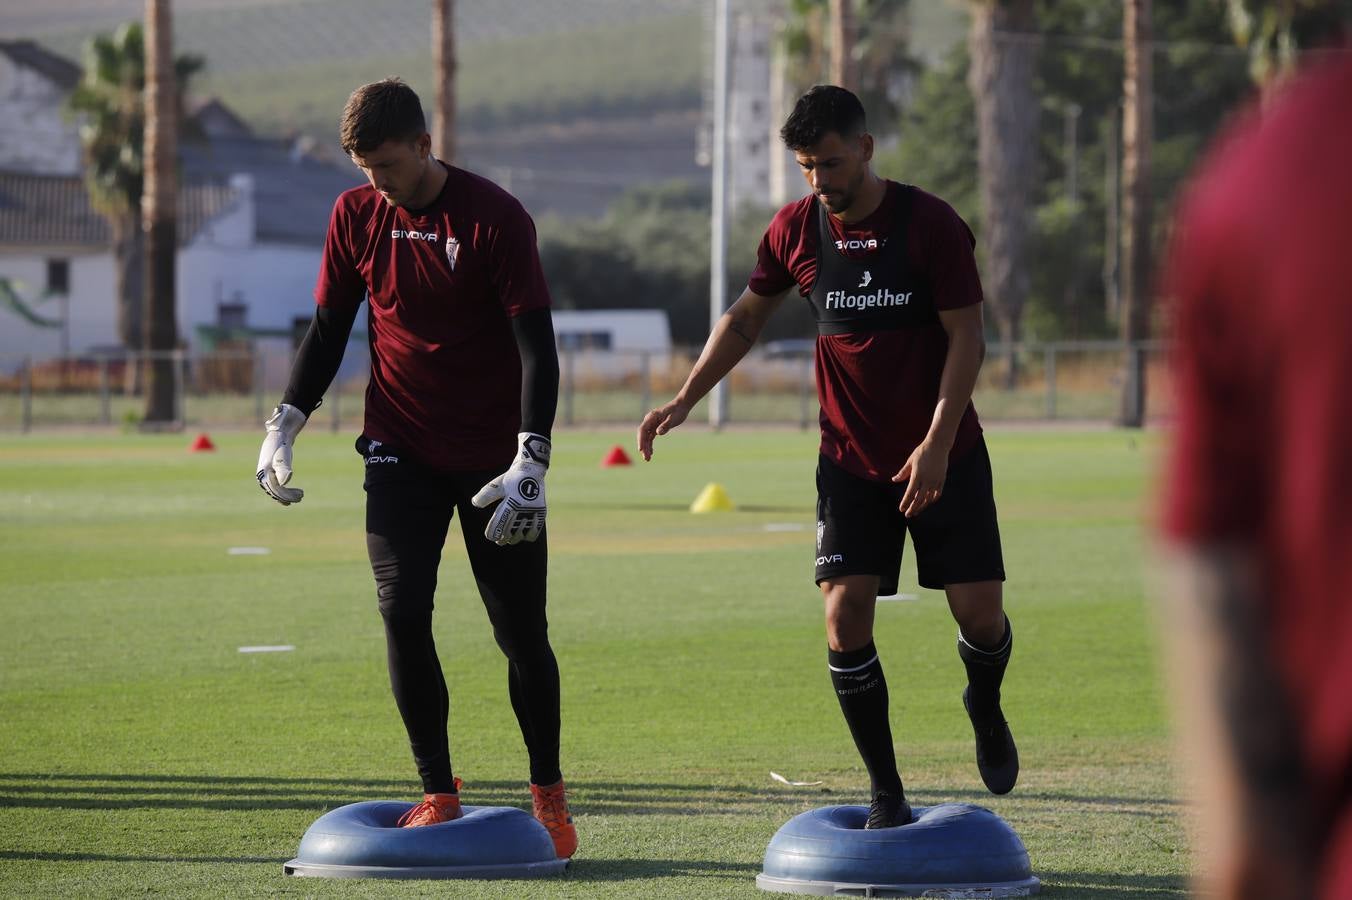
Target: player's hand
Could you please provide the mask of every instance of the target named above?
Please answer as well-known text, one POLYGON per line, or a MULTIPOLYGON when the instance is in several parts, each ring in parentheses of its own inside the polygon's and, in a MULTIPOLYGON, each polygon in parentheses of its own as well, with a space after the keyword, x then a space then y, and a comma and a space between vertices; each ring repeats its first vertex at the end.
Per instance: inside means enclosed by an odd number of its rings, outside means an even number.
POLYGON ((909 482, 899 504, 899 510, 908 518, 917 515, 940 498, 945 483, 948 463, 948 452, 927 442, 922 442, 912 453, 903 466, 891 479, 894 483, 909 482))
POLYGON ((652 410, 644 417, 637 430, 637 448, 645 461, 649 461, 653 453, 653 441, 656 436, 665 434, 685 421, 690 411, 689 407, 675 399, 664 405, 652 410))
POLYGON ((280 404, 265 422, 267 433, 260 452, 256 477, 260 487, 270 496, 284 506, 300 502, 304 493, 302 489, 286 487, 292 476, 292 447, 298 434, 306 423, 308 417, 297 408, 288 404, 280 404))
POLYGON ((551 444, 550 439, 537 434, 524 432, 518 435, 519 446, 517 456, 506 472, 484 485, 471 501, 475 507, 483 508, 501 500, 485 530, 485 537, 501 546, 536 540, 544 527, 546 516, 544 477, 550 462, 551 444))

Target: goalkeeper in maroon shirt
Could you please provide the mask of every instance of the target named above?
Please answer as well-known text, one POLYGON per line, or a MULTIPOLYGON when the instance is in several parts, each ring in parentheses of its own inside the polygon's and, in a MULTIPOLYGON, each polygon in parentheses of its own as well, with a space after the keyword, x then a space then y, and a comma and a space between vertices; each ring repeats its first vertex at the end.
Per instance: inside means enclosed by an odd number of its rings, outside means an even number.
POLYGON ((498 644, 507 658, 510 699, 527 748, 535 816, 549 829, 559 858, 572 857, 578 843, 565 798, 559 760, 560 704, 558 667, 547 636, 545 490, 558 388, 558 364, 547 289, 540 265, 533 222, 517 200, 490 181, 434 159, 419 98, 400 80, 362 85, 348 98, 341 124, 342 146, 370 183, 343 193, 334 204, 315 293, 317 312, 295 360, 284 399, 269 419, 256 475, 262 490, 284 505, 301 501, 304 492, 291 486, 293 443, 337 373, 360 304, 366 299, 371 371, 365 402, 365 424, 356 446, 365 463, 367 545, 386 633, 390 681, 423 785, 424 799, 399 821, 404 827, 440 823, 461 815, 448 738, 449 694, 432 635, 432 612, 441 553, 452 517, 458 512, 468 559, 498 644))

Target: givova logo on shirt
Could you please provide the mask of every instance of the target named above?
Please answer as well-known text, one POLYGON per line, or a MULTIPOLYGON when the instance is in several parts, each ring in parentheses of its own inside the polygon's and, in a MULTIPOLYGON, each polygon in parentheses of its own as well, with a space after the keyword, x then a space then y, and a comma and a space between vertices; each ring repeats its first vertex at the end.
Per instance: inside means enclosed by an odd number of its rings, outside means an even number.
POLYGON ((438 234, 435 232, 425 232, 413 230, 392 229, 391 234, 392 239, 403 239, 420 240, 434 242, 438 240, 438 234))

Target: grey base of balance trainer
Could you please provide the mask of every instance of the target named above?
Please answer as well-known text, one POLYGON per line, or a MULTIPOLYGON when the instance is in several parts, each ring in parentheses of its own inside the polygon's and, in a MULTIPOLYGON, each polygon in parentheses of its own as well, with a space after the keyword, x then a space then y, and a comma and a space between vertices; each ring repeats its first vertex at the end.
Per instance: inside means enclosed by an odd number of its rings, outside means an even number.
POLYGON ((755 881, 760 889, 771 892, 821 896, 942 898, 946 900, 960 900, 964 898, 993 898, 1025 897, 1036 895, 1041 887, 1039 879, 1031 877, 1021 882, 996 885, 980 884, 937 886, 930 884, 872 884, 812 881, 778 878, 760 874, 755 881))
POLYGON ((394 867, 316 864, 308 864, 294 858, 284 865, 284 874, 299 877, 413 879, 520 879, 552 876, 562 873, 569 864, 569 860, 563 860, 496 866, 420 866, 394 867))
POLYGON ((953 898, 1019 897, 1037 894, 1041 883, 1032 873, 1026 848, 1011 827, 991 811, 966 803, 914 808, 911 824, 869 831, 863 827, 869 810, 862 806, 825 807, 800 814, 783 825, 768 844, 757 886, 766 891, 823 896, 843 895, 953 898))
POLYGON ((368 801, 336 808, 317 819, 302 838, 296 858, 283 865, 284 874, 302 877, 427 879, 469 878, 474 879, 532 878, 561 874, 570 861, 557 858, 549 831, 530 814, 512 807, 462 807, 463 816, 450 822, 400 829, 396 821, 414 804, 389 801, 368 801))

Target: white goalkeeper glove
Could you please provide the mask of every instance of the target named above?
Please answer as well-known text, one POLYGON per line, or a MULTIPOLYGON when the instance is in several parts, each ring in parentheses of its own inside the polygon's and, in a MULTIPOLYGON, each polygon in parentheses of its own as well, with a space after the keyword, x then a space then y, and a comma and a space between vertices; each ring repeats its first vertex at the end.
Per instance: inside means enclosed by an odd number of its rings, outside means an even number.
POLYGON ((535 541, 542 531, 546 517, 544 478, 550 461, 551 443, 547 437, 524 431, 518 435, 519 447, 516 458, 506 472, 495 478, 478 491, 471 501, 477 508, 484 508, 501 499, 485 530, 485 538, 501 545, 510 545, 524 541, 535 541))
POLYGON ((285 487, 292 476, 292 447, 298 434, 306 423, 307 417, 297 408, 288 404, 280 404, 265 422, 267 433, 260 452, 256 477, 261 489, 284 506, 300 502, 304 493, 302 489, 285 487))

